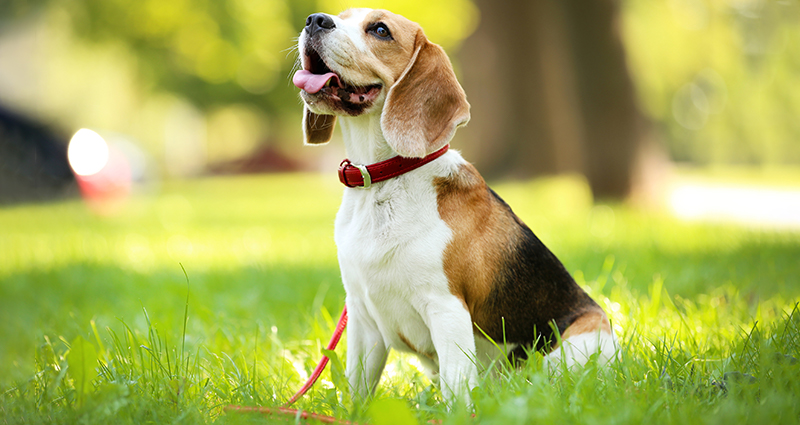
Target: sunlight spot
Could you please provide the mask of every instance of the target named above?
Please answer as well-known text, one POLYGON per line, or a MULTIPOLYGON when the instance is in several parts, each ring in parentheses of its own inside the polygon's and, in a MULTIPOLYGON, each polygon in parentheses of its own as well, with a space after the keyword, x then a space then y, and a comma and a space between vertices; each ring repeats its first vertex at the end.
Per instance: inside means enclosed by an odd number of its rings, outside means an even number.
POLYGON ((171 231, 179 231, 183 229, 192 222, 194 215, 194 209, 190 201, 184 196, 174 194, 161 197, 157 202, 157 213, 160 222, 165 229, 171 231))
POLYGON ((417 356, 408 356, 407 361, 407 362, 421 372, 424 372, 426 368, 424 367, 422 363, 417 356))
POLYGON ((147 238, 139 234, 130 233, 126 236, 124 244, 126 256, 129 264, 135 269, 141 271, 146 270, 151 268, 154 262, 154 256, 147 238))
POLYGON ((611 300, 607 297, 603 299, 603 302, 608 310, 613 313, 619 313, 621 309, 621 305, 620 303, 611 301, 611 300))
POLYGON ((800 229, 800 190, 768 188, 741 187, 718 185, 684 184, 676 187, 671 194, 670 201, 672 209, 677 217, 689 220, 727 221, 762 226, 800 229))
POLYGON ((387 363, 384 370, 384 376, 388 379, 392 379, 396 377, 399 373, 396 362, 387 362, 387 363))
POLYGON ((292 359, 291 362, 292 365, 298 374, 302 382, 307 380, 309 376, 304 367, 303 362, 297 359, 292 359))
POLYGON ((268 230, 263 227, 252 227, 244 232, 242 242, 245 250, 255 257, 262 257, 269 249, 271 245, 271 236, 268 230))
POLYGON ((29 243, 29 249, 33 252, 36 257, 39 264, 52 264, 55 259, 57 254, 47 242, 43 240, 36 240, 36 243, 29 243))
POLYGON ((105 237, 98 233, 84 233, 81 245, 83 254, 88 257, 101 257, 107 254, 109 246, 105 237))
POLYGON ((105 167, 108 162, 109 156, 109 149, 105 140, 97 133, 91 130, 83 128, 77 131, 69 142, 67 155, 70 165, 75 173, 80 176, 88 176, 96 174, 105 167))
POLYGON ((192 242, 184 235, 171 235, 167 242, 167 250, 170 257, 174 260, 181 261, 192 255, 194 250, 192 242))
POLYGON ((592 208, 589 218, 589 229, 591 234, 596 237, 603 238, 610 236, 613 232, 615 225, 615 214, 612 208, 606 205, 598 205, 592 208))

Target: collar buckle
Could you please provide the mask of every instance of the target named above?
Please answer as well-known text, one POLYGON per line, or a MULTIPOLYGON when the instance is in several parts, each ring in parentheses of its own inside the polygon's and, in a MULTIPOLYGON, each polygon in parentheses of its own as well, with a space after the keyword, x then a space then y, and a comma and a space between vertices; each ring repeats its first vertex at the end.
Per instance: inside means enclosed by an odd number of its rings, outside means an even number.
POLYGON ((345 159, 340 164, 338 171, 340 182, 344 184, 346 187, 366 189, 370 188, 372 184, 372 177, 367 168, 367 166, 363 165, 353 164, 349 159, 345 159), (347 171, 351 168, 359 169, 364 184, 352 183, 347 180, 347 171))
POLYGON ((371 176, 365 165, 360 165, 352 164, 353 163, 349 164, 357 168, 361 173, 361 174, 363 181, 363 186, 360 188, 367 189, 371 187, 371 185, 372 181, 371 176))

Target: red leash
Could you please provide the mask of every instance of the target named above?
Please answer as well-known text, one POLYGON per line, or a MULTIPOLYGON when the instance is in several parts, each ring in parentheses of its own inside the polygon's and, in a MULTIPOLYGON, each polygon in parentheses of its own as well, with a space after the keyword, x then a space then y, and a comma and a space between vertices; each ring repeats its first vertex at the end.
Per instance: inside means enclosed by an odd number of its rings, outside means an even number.
MULTIPOLYGON (((269 415, 276 414, 298 417, 304 419, 311 419, 326 423, 352 424, 348 421, 342 421, 332 417, 313 413, 300 411, 288 407, 294 403, 308 391, 316 382, 329 362, 329 358, 325 355, 323 356, 312 374, 306 382, 294 396, 281 407, 273 408, 255 406, 244 406, 230 405, 225 408, 225 411, 248 412, 255 412, 269 415)), ((345 305, 342 312, 333 335, 327 347, 327 350, 334 350, 338 343, 346 327, 348 317, 346 305, 345 305)))
MULTIPOLYGON (((300 390, 288 401, 282 406, 273 408, 258 406, 247 406, 229 405, 224 409, 226 412, 233 411, 241 413, 259 413, 265 415, 280 415, 286 417, 293 417, 306 420, 313 420, 327 424, 358 425, 357 423, 338 419, 334 417, 310 412, 301 411, 289 407, 307 392, 314 384, 318 379, 324 370, 330 359, 324 354, 319 363, 312 374, 300 390)), ((327 350, 334 350, 338 343, 346 327, 348 318, 346 304, 342 312, 333 335, 327 347, 327 350)), ((441 424, 443 420, 438 420, 434 419, 427 422, 431 424, 441 424)), ((475 418, 475 414, 472 414, 472 418, 475 418)))
POLYGON ((329 424, 356 425, 358 424, 349 421, 341 420, 335 418, 331 416, 317 414, 284 407, 271 408, 256 406, 236 406, 232 405, 226 407, 224 411, 233 411, 241 413, 259 413, 265 415, 279 415, 287 418, 292 417, 298 417, 305 420, 314 420, 322 423, 329 424))
MULTIPOLYGON (((288 402, 284 404, 284 407, 290 406, 306 393, 315 383, 329 362, 329 358, 324 354, 316 368, 305 384, 288 402)), ((347 322, 347 309, 345 304, 334 333, 326 349, 329 350, 334 350, 338 343, 345 329, 347 322)))

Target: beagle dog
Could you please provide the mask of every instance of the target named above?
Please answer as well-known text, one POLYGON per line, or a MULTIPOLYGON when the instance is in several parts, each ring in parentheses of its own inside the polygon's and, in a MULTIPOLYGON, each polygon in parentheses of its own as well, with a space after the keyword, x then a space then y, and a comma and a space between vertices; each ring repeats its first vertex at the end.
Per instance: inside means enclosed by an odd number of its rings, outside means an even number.
POLYGON ((616 340, 606 314, 576 283, 562 264, 484 181, 475 168, 447 146, 457 128, 468 123, 470 106, 442 47, 429 42, 419 24, 385 10, 350 9, 337 16, 318 13, 309 16, 299 38, 299 69, 292 78, 304 103, 304 143, 314 145, 328 142, 338 119, 348 157, 339 167, 340 180, 347 186, 335 222, 335 238, 349 316, 346 375, 355 396, 366 397, 376 388, 390 348, 415 353, 438 373, 443 399, 450 404, 458 400, 470 404, 469 392, 478 383, 478 370, 503 355, 521 361, 532 350, 544 350, 548 364, 584 364, 593 354, 606 363, 616 356, 616 340))

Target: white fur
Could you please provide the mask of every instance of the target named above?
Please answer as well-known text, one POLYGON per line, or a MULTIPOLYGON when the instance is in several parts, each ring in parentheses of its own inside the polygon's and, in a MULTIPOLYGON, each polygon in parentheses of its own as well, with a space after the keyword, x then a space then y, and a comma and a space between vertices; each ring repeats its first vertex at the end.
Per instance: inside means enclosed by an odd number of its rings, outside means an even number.
POLYGON ((361 55, 366 54, 368 51, 367 46, 362 35, 362 28, 360 24, 372 9, 366 8, 362 8, 358 9, 351 9, 350 14, 347 19, 343 19, 337 16, 331 15, 337 28, 341 28, 344 34, 356 47, 361 55))
MULTIPOLYGON (((452 237, 452 232, 438 214, 436 190, 433 185, 434 178, 451 175, 464 161, 456 151, 450 151, 437 160, 411 172, 387 181, 375 184, 369 189, 345 188, 342 204, 336 218, 335 235, 343 281, 347 294, 350 329, 348 333, 348 378, 355 392, 363 396, 374 387, 379 380, 388 348, 409 349, 400 338, 400 333, 420 352, 437 353, 442 391, 446 400, 451 401, 455 395, 466 399, 468 390, 476 384, 477 370, 472 361, 475 357, 475 343, 470 315, 461 301, 450 292, 443 266, 443 254, 452 237)), ((380 135, 379 114, 356 117, 340 117, 348 155, 366 163, 372 163, 394 154, 380 135)))
MULTIPOLYGON (((476 351, 470 315, 461 301, 450 292, 443 266, 443 254, 452 237, 452 232, 438 214, 437 194, 433 184, 434 178, 447 176, 455 172, 464 161, 456 151, 450 151, 435 161, 391 180, 374 184, 370 189, 346 188, 336 220, 335 235, 342 278, 347 293, 348 327, 347 378, 355 394, 366 397, 378 383, 390 348, 409 350, 400 335, 421 352, 434 353, 434 363, 439 365, 440 383, 445 400, 452 403, 457 396, 469 404, 468 391, 477 384, 476 351)), ((371 164, 397 155, 385 140, 380 122, 385 93, 381 93, 368 113, 357 117, 339 116, 339 122, 348 157, 355 164, 371 164)), ((329 65, 343 78, 350 80, 346 70, 336 66, 336 60, 350 60, 365 52, 341 51, 341 45, 355 45, 357 50, 366 49, 360 23, 369 9, 354 11, 346 21, 333 16, 337 28, 326 42, 326 53, 332 53, 329 65), (351 43, 336 43, 336 37, 348 37, 351 43)), ((304 31, 300 38, 301 51, 306 39, 304 31)), ((314 105, 308 105, 313 111, 323 113, 314 105)))
POLYGON ((597 355, 597 361, 599 365, 604 365, 616 359, 618 351, 618 345, 615 335, 602 331, 594 331, 572 336, 563 340, 561 346, 554 350, 545 357, 545 365, 551 370, 558 370, 563 363, 568 369, 572 369, 578 366, 585 365, 592 355, 597 355))
MULTIPOLYGON (((326 56, 326 63, 332 70, 352 84, 364 86, 381 83, 380 77, 374 76, 366 78, 362 75, 347 75, 347 67, 359 68, 360 59, 367 57, 374 59, 374 55, 366 43, 361 23, 365 17, 373 9, 353 9, 351 14, 345 20, 335 15, 328 15, 333 19, 336 30, 329 33, 324 41, 324 45, 326 56)), ((301 53, 308 37, 306 31, 302 31, 299 38, 298 43, 301 53)), ((326 111, 312 107, 313 112, 325 113, 326 111)), ((380 94, 385 98, 385 93, 380 94)))
MULTIPOLYGON (((443 254, 452 237, 452 232, 438 214, 437 194, 433 184, 434 178, 449 176, 465 162, 458 152, 451 150, 433 162, 393 179, 375 184, 370 189, 346 188, 335 224, 335 237, 349 315, 347 366, 346 376, 355 394, 365 397, 375 388, 380 378, 389 349, 410 350, 400 338, 401 333, 419 352, 434 353, 434 366, 439 368, 440 387, 446 401, 452 403, 457 398, 469 404, 469 392, 477 383, 476 350, 471 318, 462 301, 451 293, 443 266, 443 254)), ((339 116, 339 122, 348 157, 355 164, 370 164, 398 155, 385 140, 381 128, 381 112, 385 96, 383 92, 368 113, 357 117, 339 116)), ((345 20, 334 17, 338 29, 360 48, 367 48, 361 38, 361 20, 370 10, 362 8, 345 20)), ((421 357, 426 364, 431 364, 429 359, 421 357)))

